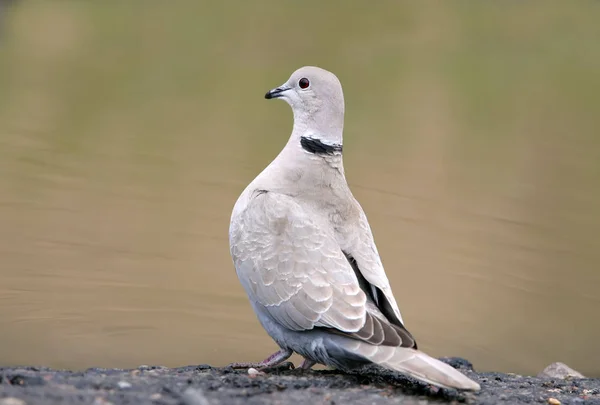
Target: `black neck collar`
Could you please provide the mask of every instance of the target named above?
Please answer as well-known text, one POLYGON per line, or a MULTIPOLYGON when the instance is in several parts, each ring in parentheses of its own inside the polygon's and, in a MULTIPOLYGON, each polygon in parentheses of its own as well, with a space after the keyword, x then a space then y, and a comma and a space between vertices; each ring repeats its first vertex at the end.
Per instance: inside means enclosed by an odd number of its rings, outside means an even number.
POLYGON ((317 155, 330 155, 341 154, 343 148, 341 144, 327 144, 318 139, 302 136, 300 139, 300 143, 303 149, 310 153, 317 155))

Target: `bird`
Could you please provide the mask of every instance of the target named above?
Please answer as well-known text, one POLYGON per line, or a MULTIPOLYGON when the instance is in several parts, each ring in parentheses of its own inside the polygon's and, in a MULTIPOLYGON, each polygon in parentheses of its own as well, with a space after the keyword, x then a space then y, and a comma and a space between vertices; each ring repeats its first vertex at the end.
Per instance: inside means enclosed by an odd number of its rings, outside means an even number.
POLYGON ((295 70, 284 84, 267 92, 265 99, 282 99, 292 107, 293 127, 287 143, 271 163, 267 165, 243 191, 233 206, 229 229, 230 254, 239 280, 261 325, 280 349, 260 363, 243 362, 229 364, 235 368, 269 368, 283 363, 295 352, 303 357, 302 370, 320 364, 344 371, 362 370, 375 364, 438 387, 477 391, 480 385, 451 366, 430 356, 418 349, 415 337, 406 328, 381 260, 365 213, 351 191, 346 179, 343 162, 343 136, 345 105, 342 85, 334 73, 315 66, 305 66, 295 70))

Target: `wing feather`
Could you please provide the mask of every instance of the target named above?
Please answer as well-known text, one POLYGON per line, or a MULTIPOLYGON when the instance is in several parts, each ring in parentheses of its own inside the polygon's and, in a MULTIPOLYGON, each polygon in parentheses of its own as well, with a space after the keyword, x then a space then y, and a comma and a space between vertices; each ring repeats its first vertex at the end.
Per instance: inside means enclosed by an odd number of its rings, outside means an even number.
POLYGON ((353 240, 350 246, 346 248, 346 254, 350 255, 356 263, 356 267, 364 278, 372 287, 373 300, 378 307, 390 322, 403 327, 403 320, 379 255, 368 220, 359 203, 355 199, 355 206, 357 210, 358 218, 356 224, 357 231, 353 240))
POLYGON ((288 328, 294 330, 307 330, 317 327, 333 328, 343 332, 356 332, 364 325, 366 316, 366 296, 359 286, 355 273, 340 248, 331 229, 319 221, 317 216, 300 206, 292 197, 271 192, 255 195, 236 219, 230 230, 231 250, 239 277, 251 300, 264 306, 273 318, 288 328))
POLYGON ((290 330, 309 330, 316 327, 327 328, 333 333, 340 334, 375 345, 413 347, 414 340, 408 331, 404 328, 386 276, 374 246, 368 225, 359 227, 360 234, 357 245, 347 252, 343 252, 329 223, 289 196, 272 192, 264 192, 254 196, 243 211, 239 213, 230 230, 231 250, 237 272, 251 300, 263 306, 276 321, 290 330), (391 308, 388 315, 381 309, 391 308), (383 298, 377 295, 380 290, 383 298))

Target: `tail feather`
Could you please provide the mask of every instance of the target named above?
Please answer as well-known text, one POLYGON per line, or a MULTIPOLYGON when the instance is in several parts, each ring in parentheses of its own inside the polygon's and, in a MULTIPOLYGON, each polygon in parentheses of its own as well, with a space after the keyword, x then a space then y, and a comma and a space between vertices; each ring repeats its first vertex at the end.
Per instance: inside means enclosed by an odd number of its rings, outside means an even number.
POLYGON ((436 359, 418 350, 400 347, 380 346, 376 346, 361 342, 355 350, 370 361, 381 366, 406 374, 426 383, 445 388, 450 388, 476 391, 480 390, 480 385, 463 374, 451 366, 436 359))

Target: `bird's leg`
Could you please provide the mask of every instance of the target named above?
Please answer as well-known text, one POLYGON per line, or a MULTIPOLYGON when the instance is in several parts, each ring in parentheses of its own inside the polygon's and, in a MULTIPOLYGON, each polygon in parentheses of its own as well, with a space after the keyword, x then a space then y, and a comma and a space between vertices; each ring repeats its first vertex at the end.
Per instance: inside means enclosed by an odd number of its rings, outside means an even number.
POLYGON ((303 362, 301 364, 300 368, 303 370, 308 370, 316 364, 316 362, 312 360, 304 358, 303 362))
POLYGON ((274 366, 278 365, 288 359, 293 353, 293 351, 289 349, 282 349, 274 353, 264 360, 260 362, 256 363, 246 362, 232 363, 227 366, 235 368, 255 368, 257 369, 274 367, 274 366))

